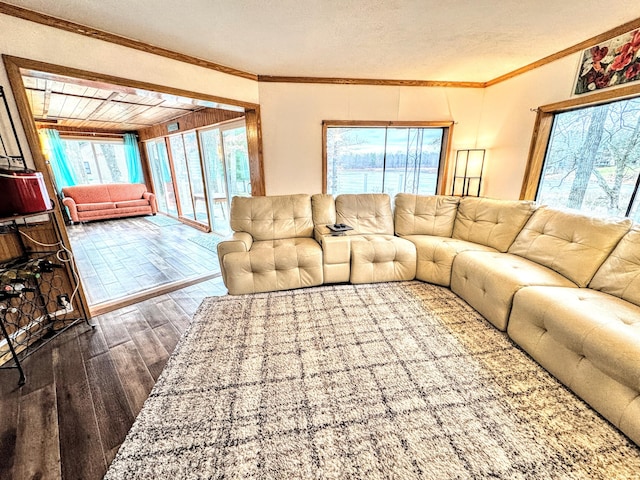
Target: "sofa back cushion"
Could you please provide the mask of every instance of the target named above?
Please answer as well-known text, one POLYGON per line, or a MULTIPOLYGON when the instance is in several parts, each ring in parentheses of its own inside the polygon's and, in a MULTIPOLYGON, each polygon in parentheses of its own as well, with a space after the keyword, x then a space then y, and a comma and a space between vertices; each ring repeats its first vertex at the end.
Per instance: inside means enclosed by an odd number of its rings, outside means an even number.
POLYGON ((622 239, 594 276, 589 287, 613 295, 640 306, 640 225, 635 225, 622 239))
POLYGON ((337 223, 343 223, 352 226, 357 233, 364 234, 381 234, 394 235, 394 224, 389 195, 385 194, 344 194, 338 196, 335 201, 336 209, 336 219, 337 223))
POLYGON ((112 201, 110 196, 108 186, 106 185, 79 185, 77 186, 64 187, 62 190, 64 197, 68 197, 74 200, 76 204, 87 204, 111 202, 112 201))
POLYGON ((581 287, 586 287, 598 269, 631 226, 631 220, 617 220, 595 218, 580 214, 543 207, 537 210, 522 230, 508 252, 518 255, 552 269, 566 277, 581 287))
POLYGON ((400 193, 395 196, 395 210, 394 215, 395 231, 396 235, 428 235, 444 237, 451 237, 457 212, 459 197, 434 195, 428 196, 400 193))
POLYGON ((111 201, 116 202, 142 199, 143 194, 148 190, 144 184, 126 184, 110 184, 106 185, 109 191, 111 201))
POLYGON ((336 210, 334 197, 329 194, 315 194, 311 197, 312 207, 313 225, 321 225, 336 224, 336 210))
POLYGON ((311 237, 313 233, 313 225, 310 195, 304 194, 295 194, 293 195, 244 197, 233 197, 231 206, 230 223, 233 230, 237 232, 247 232, 257 241, 302 237, 311 237))
POLYGON ((531 216, 535 209, 534 203, 529 201, 514 201, 472 197, 463 197, 459 204, 453 230, 453 238, 491 247, 501 252, 506 252, 531 216))

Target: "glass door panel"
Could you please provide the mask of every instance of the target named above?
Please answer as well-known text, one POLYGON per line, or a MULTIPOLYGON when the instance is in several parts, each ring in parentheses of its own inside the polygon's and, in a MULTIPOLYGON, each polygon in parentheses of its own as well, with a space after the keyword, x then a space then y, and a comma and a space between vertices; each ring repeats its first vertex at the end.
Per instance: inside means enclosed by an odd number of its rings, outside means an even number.
POLYGON ((165 144, 164 140, 158 140, 156 141, 150 141, 146 143, 148 157, 151 169, 153 183, 159 211, 170 215, 177 216, 178 214, 172 176, 165 144))
POLYGON ((237 196, 251 196, 251 188, 246 129, 244 122, 241 126, 236 125, 222 129, 222 138, 225 164, 227 175, 228 189, 230 197, 237 196))
POLYGON ((194 219, 202 224, 209 225, 206 199, 203 176, 197 137, 195 132, 183 134, 183 138, 192 194, 194 209, 194 219))
POLYGON ((212 230, 227 235, 230 231, 228 216, 229 214, 225 167, 223 157, 220 129, 216 128, 213 129, 200 131, 200 142, 204 161, 205 173, 205 177, 208 191, 209 207, 211 214, 211 226, 212 230))
POLYGON ((171 151, 171 155, 175 173, 175 181, 178 192, 178 198, 181 216, 188 219, 195 220, 194 208, 186 157, 182 135, 169 137, 169 142, 171 151))

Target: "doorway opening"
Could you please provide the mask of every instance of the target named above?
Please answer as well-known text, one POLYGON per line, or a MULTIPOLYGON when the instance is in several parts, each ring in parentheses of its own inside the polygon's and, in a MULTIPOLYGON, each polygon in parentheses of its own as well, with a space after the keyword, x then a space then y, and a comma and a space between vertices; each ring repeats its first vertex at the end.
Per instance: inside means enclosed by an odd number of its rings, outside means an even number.
POLYGON ((158 213, 154 216, 136 216, 60 226, 76 257, 87 310, 94 316, 157 295, 163 294, 219 275, 216 248, 217 241, 230 230, 228 224, 230 200, 235 195, 264 194, 259 125, 259 109, 257 105, 118 78, 12 57, 4 57, 5 62, 37 170, 43 171, 59 195, 57 208, 63 210, 61 185, 68 181, 55 174, 56 170, 38 143, 38 130, 55 130, 67 147, 65 151, 66 163, 80 171, 77 176, 86 184, 133 183, 119 155, 107 153, 103 150, 121 144, 123 135, 135 135, 141 170, 141 181, 157 199, 158 213))

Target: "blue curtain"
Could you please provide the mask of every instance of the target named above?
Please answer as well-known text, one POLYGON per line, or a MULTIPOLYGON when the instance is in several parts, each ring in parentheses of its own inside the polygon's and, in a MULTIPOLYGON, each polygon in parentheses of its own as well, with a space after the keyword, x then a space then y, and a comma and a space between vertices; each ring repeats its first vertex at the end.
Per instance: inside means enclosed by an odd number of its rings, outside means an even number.
POLYGON ((41 129, 39 130, 49 152, 49 161, 54 174, 56 186, 60 194, 64 187, 76 185, 77 181, 73 171, 67 161, 66 153, 58 131, 51 129, 41 129))
POLYGON ((139 152, 138 145, 135 134, 127 133, 124 136, 124 151, 127 165, 129 180, 130 183, 144 183, 139 152))

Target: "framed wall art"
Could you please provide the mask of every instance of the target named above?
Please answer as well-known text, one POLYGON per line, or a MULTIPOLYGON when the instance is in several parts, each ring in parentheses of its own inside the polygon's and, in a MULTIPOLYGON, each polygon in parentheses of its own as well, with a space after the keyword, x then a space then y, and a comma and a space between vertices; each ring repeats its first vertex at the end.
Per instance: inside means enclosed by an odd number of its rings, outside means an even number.
POLYGON ((583 51, 573 93, 577 95, 640 80, 640 28, 619 36, 583 51))

